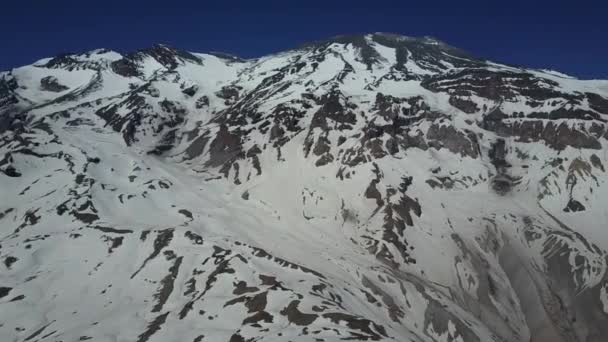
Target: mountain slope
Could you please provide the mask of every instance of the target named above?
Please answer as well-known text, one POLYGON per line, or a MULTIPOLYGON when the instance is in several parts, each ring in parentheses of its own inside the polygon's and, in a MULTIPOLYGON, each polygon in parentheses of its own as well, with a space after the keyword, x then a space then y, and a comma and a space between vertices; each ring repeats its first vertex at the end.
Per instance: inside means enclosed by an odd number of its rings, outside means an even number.
POLYGON ((321 341, 362 340, 393 341, 600 341, 608 332, 608 235, 605 230, 607 188, 608 80, 579 80, 554 72, 518 68, 482 60, 432 38, 413 38, 381 33, 361 36, 340 36, 260 59, 244 60, 229 56, 191 53, 161 45, 123 55, 106 50, 58 56, 0 74, 0 228, 0 268, 0 336, 3 341, 321 341))

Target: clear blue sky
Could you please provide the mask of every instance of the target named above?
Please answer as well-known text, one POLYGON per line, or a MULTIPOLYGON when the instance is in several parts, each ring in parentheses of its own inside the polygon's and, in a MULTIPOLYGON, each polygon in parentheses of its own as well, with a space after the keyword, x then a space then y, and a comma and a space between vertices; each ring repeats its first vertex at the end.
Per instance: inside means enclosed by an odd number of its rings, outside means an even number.
POLYGON ((221 1, 179 1, 175 0, 153 1, 120 1, 4 0, 0 10, 0 20, 3 28, 0 40, 0 71, 64 52, 77 52, 103 47, 123 52, 162 43, 196 52, 221 51, 245 57, 254 57, 294 47, 306 42, 341 34, 376 32, 391 32, 414 36, 430 35, 479 56, 506 63, 559 70, 582 78, 608 78, 608 4, 601 0, 553 0, 516 0, 388 1, 384 0, 318 1, 254 1, 227 0, 221 1))

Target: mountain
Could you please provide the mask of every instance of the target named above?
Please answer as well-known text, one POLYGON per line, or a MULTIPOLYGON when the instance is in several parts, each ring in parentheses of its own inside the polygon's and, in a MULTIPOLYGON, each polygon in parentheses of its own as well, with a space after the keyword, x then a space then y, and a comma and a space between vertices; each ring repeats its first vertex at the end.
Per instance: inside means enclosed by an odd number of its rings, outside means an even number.
POLYGON ((379 33, 336 37, 273 55, 247 60, 223 54, 198 54, 160 45, 125 54, 102 49, 79 54, 63 54, 0 74, 0 341, 231 341, 506 341, 604 341, 608 333, 608 184, 608 80, 581 80, 556 72, 515 67, 484 60, 435 39, 379 33))

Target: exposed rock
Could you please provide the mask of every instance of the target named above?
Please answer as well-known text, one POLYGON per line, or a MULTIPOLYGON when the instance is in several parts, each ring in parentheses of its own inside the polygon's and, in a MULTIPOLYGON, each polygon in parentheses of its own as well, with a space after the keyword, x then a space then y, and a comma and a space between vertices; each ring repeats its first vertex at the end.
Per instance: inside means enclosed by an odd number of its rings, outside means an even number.
POLYGON ((13 288, 5 287, 0 287, 0 298, 2 298, 8 295, 12 289, 13 288))
POLYGON ((427 133, 427 142, 430 146, 438 149, 442 148, 446 148, 453 153, 458 153, 464 156, 468 156, 472 158, 478 158, 478 149, 479 149, 477 141, 473 134, 466 134, 469 132, 462 132, 457 130, 452 126, 432 124, 427 133))
POLYGON ((288 321, 291 323, 302 326, 306 326, 311 324, 319 317, 315 314, 308 314, 301 312, 298 308, 300 301, 294 300, 285 308, 280 312, 282 315, 287 316, 288 321))
POLYGON ((234 160, 237 156, 241 156, 243 153, 241 143, 241 134, 239 130, 232 131, 225 125, 221 125, 219 130, 209 146, 209 155, 210 153, 209 161, 205 164, 210 167, 216 167, 224 165, 234 160))
POLYGON ((118 60, 111 63, 111 68, 115 73, 125 77, 140 77, 141 73, 139 70, 138 64, 132 60, 127 58, 122 58, 118 60))
POLYGON ((602 163, 600 159, 596 154, 592 154, 590 158, 590 160, 593 166, 599 169, 603 172, 605 171, 604 165, 602 163))
MULTIPOLYGON (((191 97, 195 95, 198 92, 199 88, 197 85, 192 85, 181 90, 186 95, 191 97)), ((208 103, 208 100, 207 101, 208 103)), ((198 107, 198 104, 197 105, 198 107)))
POLYGON ((200 97, 196 100, 195 106, 197 109, 201 109, 209 106, 209 100, 208 96, 204 95, 200 97))
POLYGON ((69 88, 59 83, 58 79, 52 76, 48 76, 43 78, 40 81, 40 86, 42 90, 53 92, 61 92, 69 89, 69 88))
POLYGON ((576 212, 583 211, 586 209, 585 206, 576 200, 572 198, 571 198, 568 203, 566 207, 564 208, 564 212, 576 212))

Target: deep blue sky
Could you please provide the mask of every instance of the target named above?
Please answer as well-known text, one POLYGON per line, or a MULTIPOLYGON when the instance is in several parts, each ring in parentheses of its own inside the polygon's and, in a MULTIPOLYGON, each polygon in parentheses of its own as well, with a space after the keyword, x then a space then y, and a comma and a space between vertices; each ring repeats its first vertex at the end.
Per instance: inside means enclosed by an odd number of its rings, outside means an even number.
POLYGON ((76 52, 105 47, 123 52, 162 43, 196 52, 221 51, 245 57, 254 57, 294 47, 306 42, 341 34, 373 32, 391 32, 414 36, 430 35, 479 56, 506 63, 559 70, 582 78, 608 78, 608 5, 605 1, 572 0, 568 1, 520 0, 385 1, 381 0, 351 1, 312 0, 302 1, 244 1, 236 0, 187 2, 174 0, 154 1, 120 1, 4 0, 0 12, 0 22, 3 28, 0 40, 0 70, 5 70, 63 52, 76 52))

